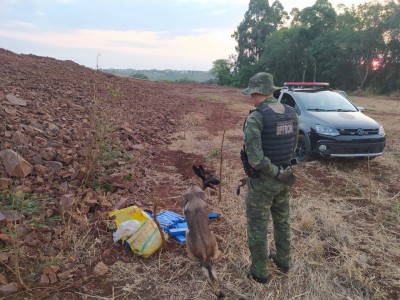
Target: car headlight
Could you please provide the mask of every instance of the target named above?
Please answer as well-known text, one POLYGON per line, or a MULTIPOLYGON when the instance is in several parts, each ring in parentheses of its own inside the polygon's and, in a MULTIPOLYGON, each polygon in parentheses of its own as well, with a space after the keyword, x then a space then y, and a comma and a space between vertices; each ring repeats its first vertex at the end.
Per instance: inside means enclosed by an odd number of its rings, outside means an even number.
POLYGON ((317 125, 313 128, 315 128, 315 130, 318 134, 330 136, 336 136, 340 135, 337 129, 335 128, 322 125, 317 125))
POLYGON ((382 125, 380 125, 379 129, 378 134, 384 136, 385 135, 385 131, 382 125))

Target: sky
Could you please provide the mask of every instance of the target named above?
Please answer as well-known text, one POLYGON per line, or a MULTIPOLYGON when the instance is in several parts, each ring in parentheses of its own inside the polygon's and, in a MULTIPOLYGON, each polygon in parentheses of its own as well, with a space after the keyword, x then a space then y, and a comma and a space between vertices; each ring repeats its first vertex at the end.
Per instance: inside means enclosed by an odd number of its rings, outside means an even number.
MULTIPOLYGON (((162 70, 166 69, 200 71, 211 70, 213 61, 220 59, 228 59, 231 54, 235 54, 236 42, 231 36, 243 19, 250 0, 0 0, 0 47, 19 54, 31 54, 51 57, 62 60, 70 60, 90 68, 105 68, 147 70, 152 69, 162 70)), ((300 9, 313 5, 316 0, 280 0, 284 8, 289 13, 294 6, 300 9)), ((366 0, 329 0, 335 8, 340 2, 349 6, 366 2, 366 0)))

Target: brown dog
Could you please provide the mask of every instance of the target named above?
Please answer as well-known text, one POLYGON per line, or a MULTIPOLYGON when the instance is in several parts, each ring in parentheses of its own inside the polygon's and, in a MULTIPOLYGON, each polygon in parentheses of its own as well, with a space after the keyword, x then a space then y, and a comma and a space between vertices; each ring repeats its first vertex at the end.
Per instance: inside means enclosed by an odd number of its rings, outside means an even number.
POLYGON ((207 187, 214 188, 213 186, 219 184, 219 180, 215 178, 201 166, 192 166, 194 172, 197 176, 193 178, 191 185, 186 192, 184 198, 184 207, 183 211, 188 225, 188 229, 186 235, 187 252, 192 259, 200 260, 202 268, 203 268, 214 293, 220 298, 223 298, 224 296, 221 290, 219 281, 215 272, 212 268, 212 261, 216 259, 220 254, 215 236, 211 231, 209 227, 209 220, 207 208, 205 201, 205 195, 204 191, 207 187))

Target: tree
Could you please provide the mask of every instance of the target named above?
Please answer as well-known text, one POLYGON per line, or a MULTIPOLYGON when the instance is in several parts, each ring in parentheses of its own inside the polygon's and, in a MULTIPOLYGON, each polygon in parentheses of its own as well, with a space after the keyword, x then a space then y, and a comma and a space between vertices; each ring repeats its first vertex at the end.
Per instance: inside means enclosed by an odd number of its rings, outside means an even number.
POLYGON ((144 79, 148 80, 149 79, 148 76, 142 73, 134 73, 136 74, 132 74, 128 77, 135 78, 144 79))
POLYGON ((317 37, 325 31, 330 30, 334 28, 336 24, 336 12, 328 0, 317 0, 313 6, 305 8, 299 12, 295 16, 293 20, 292 25, 303 26, 309 29, 312 36, 317 37))
POLYGON ((299 25, 298 27, 283 28, 275 32, 269 37, 266 40, 265 50, 261 58, 259 63, 262 69, 274 74, 274 78, 277 83, 282 83, 285 81, 300 81, 303 75, 304 65, 308 59, 308 55, 306 50, 310 39, 308 29, 299 25))
MULTIPOLYGON (((249 11, 235 33, 238 38, 238 58, 237 62, 239 83, 242 87, 248 82, 248 78, 258 71, 266 71, 272 73, 278 85, 286 81, 328 81, 336 88, 349 90, 364 89, 370 89, 379 93, 388 93, 400 91, 400 4, 392 0, 386 0, 383 4, 379 2, 370 2, 348 8, 342 4, 338 15, 327 0, 317 0, 314 5, 301 10, 293 9, 291 13, 293 17, 291 24, 276 30, 270 30, 269 34, 264 35, 264 43, 261 48, 255 43, 257 35, 253 36, 254 30, 251 26, 241 35, 246 25, 251 25, 250 10, 253 6, 249 5, 249 11), (242 49, 244 42, 248 42, 247 48, 242 49), (244 54, 258 54, 252 56, 244 54), (242 38, 243 44, 239 44, 242 38)), ((250 1, 254 4, 261 1, 250 1)))
POLYGON ((302 65, 303 69, 302 74, 302 79, 304 82, 307 72, 312 74, 312 80, 315 81, 317 77, 317 69, 318 61, 315 56, 312 55, 312 48, 313 40, 316 39, 328 31, 333 30, 336 24, 336 19, 337 15, 331 4, 328 0, 317 0, 315 4, 300 11, 293 11, 294 15, 292 25, 297 26, 301 26, 308 29, 309 32, 308 37, 308 44, 304 50, 304 55, 302 61, 302 65))
POLYGON ((377 3, 367 3, 345 10, 343 17, 345 21, 339 19, 338 28, 344 38, 343 47, 346 51, 348 62, 356 72, 355 76, 358 80, 357 88, 363 89, 369 86, 379 92, 387 92, 400 88, 400 81, 399 77, 400 71, 400 36, 399 32, 400 24, 400 4, 397 4, 393 1, 389 1, 385 4, 377 3), (372 62, 377 62, 377 65, 373 66, 372 62))
POLYGON ((236 47, 237 55, 236 67, 239 73, 245 68, 248 70, 250 65, 255 65, 262 53, 264 48, 266 38, 274 32, 282 22, 287 13, 284 12, 282 4, 277 0, 270 6, 268 0, 250 0, 248 9, 245 14, 243 19, 232 36, 238 43, 236 47))
POLYGON ((236 77, 233 73, 233 62, 232 62, 227 59, 218 59, 213 62, 213 66, 211 70, 211 73, 215 75, 217 79, 217 84, 219 85, 232 86, 238 86, 236 77))

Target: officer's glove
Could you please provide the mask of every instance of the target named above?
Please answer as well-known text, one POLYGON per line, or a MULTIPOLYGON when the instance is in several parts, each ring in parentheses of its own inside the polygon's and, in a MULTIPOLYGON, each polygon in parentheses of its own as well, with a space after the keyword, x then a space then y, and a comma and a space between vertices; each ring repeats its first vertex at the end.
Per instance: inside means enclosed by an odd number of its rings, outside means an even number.
POLYGON ((293 173, 293 171, 291 167, 289 165, 286 169, 280 168, 276 177, 278 180, 285 184, 290 186, 291 185, 295 182, 296 178, 296 177, 293 173))

